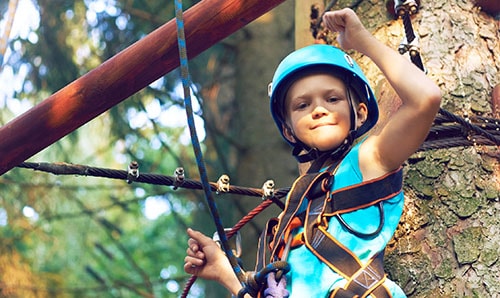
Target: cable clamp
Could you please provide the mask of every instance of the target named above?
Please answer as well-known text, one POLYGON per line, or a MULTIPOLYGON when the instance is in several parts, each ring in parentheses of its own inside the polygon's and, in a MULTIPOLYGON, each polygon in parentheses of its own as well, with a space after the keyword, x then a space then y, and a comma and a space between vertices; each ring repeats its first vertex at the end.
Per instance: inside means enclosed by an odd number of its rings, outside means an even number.
POLYGON ((395 0, 394 3, 394 12, 395 10, 397 16, 401 17, 408 13, 408 14, 412 15, 418 13, 418 3, 414 0, 405 0, 407 1, 401 0, 395 0))
POLYGON ((173 183, 173 190, 175 190, 183 184, 185 180, 185 173, 183 167, 178 167, 174 172, 175 179, 173 183))
POLYGON ((273 180, 268 180, 266 181, 265 181, 262 187, 263 193, 262 200, 266 200, 269 199, 274 196, 275 192, 275 184, 273 180))
POLYGON ((408 52, 411 57, 415 57, 419 55, 420 52, 419 39, 416 35, 415 37, 410 44, 408 41, 406 37, 404 37, 400 44, 398 48, 399 53, 402 55, 408 52))
POLYGON ((223 192, 229 192, 230 186, 229 182, 230 180, 229 176, 225 174, 224 174, 222 175, 221 175, 217 182, 217 189, 216 193, 219 194, 223 192))
POLYGON ((130 184, 138 179, 139 175, 139 165, 137 161, 133 161, 128 165, 127 174, 127 183, 130 184))

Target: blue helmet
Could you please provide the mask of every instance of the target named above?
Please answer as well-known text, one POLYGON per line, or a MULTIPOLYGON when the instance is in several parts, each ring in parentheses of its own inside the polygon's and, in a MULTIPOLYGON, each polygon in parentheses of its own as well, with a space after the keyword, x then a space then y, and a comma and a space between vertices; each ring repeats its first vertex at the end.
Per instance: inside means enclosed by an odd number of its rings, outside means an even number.
MULTIPOLYGON (((367 118, 362 126, 352 132, 352 138, 356 139, 372 128, 376 123, 379 115, 377 102, 373 92, 365 76, 360 68, 349 55, 334 46, 322 44, 315 44, 300 49, 293 52, 283 59, 276 69, 273 79, 269 86, 270 105, 271 113, 276 124, 283 137, 283 125, 287 123, 284 114, 286 93, 293 82, 302 76, 305 72, 320 69, 341 77, 348 89, 354 91, 358 96, 359 100, 367 105, 368 113, 367 118)), ((285 138, 288 143, 293 146, 302 145, 291 142, 285 138)))

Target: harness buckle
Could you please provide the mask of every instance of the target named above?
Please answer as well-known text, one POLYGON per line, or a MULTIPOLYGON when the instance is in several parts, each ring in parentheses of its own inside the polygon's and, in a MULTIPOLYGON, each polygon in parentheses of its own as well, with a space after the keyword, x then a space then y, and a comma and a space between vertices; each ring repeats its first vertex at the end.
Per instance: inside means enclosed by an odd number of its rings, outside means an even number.
POLYGON ((324 178, 321 184, 321 189, 322 187, 323 192, 328 193, 329 193, 333 184, 334 179, 334 175, 330 174, 328 177, 324 178))

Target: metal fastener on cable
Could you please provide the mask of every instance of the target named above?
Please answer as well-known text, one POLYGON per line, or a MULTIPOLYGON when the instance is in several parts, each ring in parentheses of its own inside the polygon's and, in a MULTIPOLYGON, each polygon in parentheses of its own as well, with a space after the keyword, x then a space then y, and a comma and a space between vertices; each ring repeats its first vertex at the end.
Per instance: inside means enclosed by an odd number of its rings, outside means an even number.
POLYGON ((411 15, 418 13, 418 3, 414 0, 408 0, 404 1, 400 0, 395 0, 394 3, 394 8, 397 15, 397 16, 401 17, 407 14, 407 13, 411 15))
POLYGON ((263 193, 262 199, 264 200, 269 199, 274 196, 275 191, 274 186, 275 188, 275 184, 273 180, 266 180, 262 187, 263 193))
POLYGON ((179 167, 175 169, 174 175, 175 179, 173 183, 173 190, 175 190, 183 184, 185 180, 185 173, 183 167, 179 167))
POLYGON ((416 35, 415 37, 409 44, 406 37, 403 39, 398 48, 399 53, 402 55, 408 52, 409 52, 410 56, 414 57, 420 54, 419 38, 416 35))
POLYGON ((230 179, 228 175, 224 174, 222 175, 221 175, 217 182, 217 189, 216 193, 218 194, 224 192, 228 192, 230 187, 229 180, 230 182, 230 179))
POLYGON ((136 181, 139 176, 139 165, 137 161, 133 161, 128 165, 127 174, 127 183, 130 184, 134 181, 136 181))

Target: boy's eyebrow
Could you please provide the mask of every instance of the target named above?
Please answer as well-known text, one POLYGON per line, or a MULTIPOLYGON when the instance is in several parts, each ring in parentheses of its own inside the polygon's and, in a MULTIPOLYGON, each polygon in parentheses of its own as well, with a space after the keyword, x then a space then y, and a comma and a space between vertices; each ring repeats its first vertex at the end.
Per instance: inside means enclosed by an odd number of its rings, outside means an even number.
MULTIPOLYGON (((323 96, 331 96, 332 94, 339 97, 340 98, 346 98, 346 90, 345 88, 335 87, 331 87, 333 88, 326 89, 322 91, 323 96)), ((309 98, 311 96, 303 93, 299 95, 294 97, 287 96, 285 100, 285 106, 287 102, 291 103, 292 101, 309 98)))

